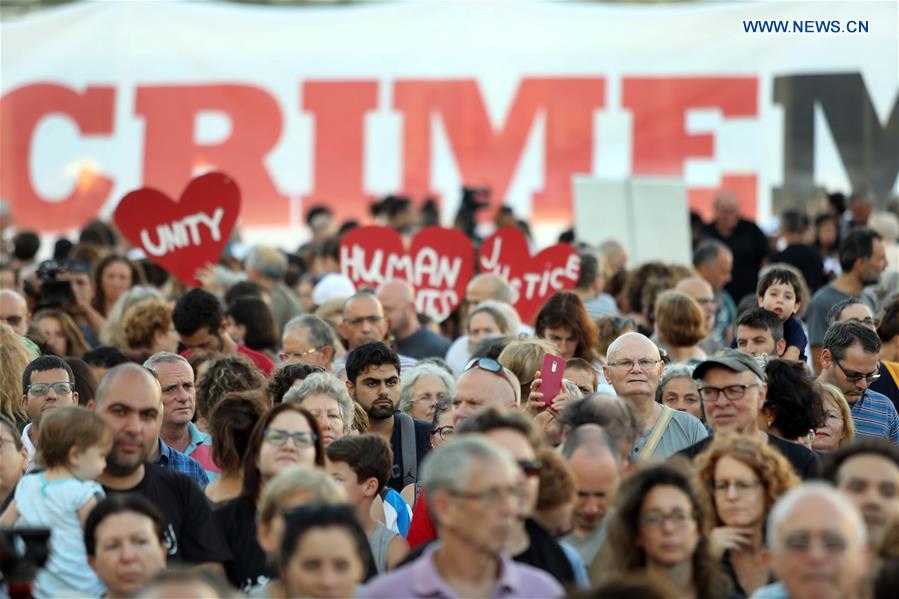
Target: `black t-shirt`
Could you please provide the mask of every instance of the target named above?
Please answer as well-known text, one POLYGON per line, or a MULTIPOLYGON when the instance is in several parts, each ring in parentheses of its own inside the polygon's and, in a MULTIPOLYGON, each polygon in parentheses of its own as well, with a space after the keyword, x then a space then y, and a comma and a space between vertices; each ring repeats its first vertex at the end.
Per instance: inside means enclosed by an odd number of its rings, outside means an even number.
POLYGON ((815 247, 803 244, 795 244, 787 247, 773 257, 772 262, 776 263, 781 262, 795 266, 803 275, 812 294, 826 282, 824 271, 824 264, 822 256, 815 247))
POLYGON ((421 327, 414 333, 405 339, 397 340, 396 344, 398 353, 420 360, 431 357, 443 358, 451 345, 450 341, 428 329, 421 327))
POLYGON ((558 542, 533 519, 529 518, 525 522, 525 528, 530 541, 528 548, 523 552, 513 557, 514 561, 535 567, 549 573, 562 585, 575 585, 574 570, 572 564, 558 542))
POLYGON ((214 517, 234 558, 224 563, 226 575, 230 583, 244 592, 248 592, 251 587, 275 578, 277 573, 267 564, 266 555, 257 540, 255 517, 256 511, 254 503, 246 498, 241 497, 222 504, 214 510, 214 517))
POLYGON ((138 485, 129 490, 103 489, 108 496, 125 493, 134 493, 144 497, 157 507, 167 521, 165 540, 169 548, 169 560, 182 561, 197 564, 207 562, 225 562, 232 559, 220 530, 214 521, 209 503, 200 487, 187 475, 147 463, 145 467, 145 476, 138 485))
POLYGON ((732 280, 724 287, 737 304, 746 295, 755 294, 758 278, 758 272, 764 259, 769 255, 769 248, 767 239, 755 223, 740 218, 738 223, 729 237, 722 236, 715 226, 714 222, 705 225, 702 230, 702 238, 717 239, 729 247, 733 255, 732 280))
MULTIPOLYGON (((391 438, 391 443, 394 459, 388 486, 399 492, 404 488, 403 480, 404 466, 402 452, 401 426, 399 413, 394 413, 394 426, 391 438)), ((415 441, 417 460, 417 471, 420 472, 424 457, 431 448, 430 441, 431 424, 424 421, 414 419, 415 441)))
MULTIPOLYGON (((792 465, 798 476, 804 480, 810 480, 818 478, 820 471, 820 461, 817 454, 803 446, 767 433, 768 443, 780 452, 792 465)), ((714 438, 711 435, 705 439, 679 452, 680 455, 684 455, 692 459, 705 450, 714 438)))
POLYGON ((879 370, 880 378, 869 385, 870 389, 884 395, 890 399, 899 411, 899 387, 883 361, 879 362, 879 370))

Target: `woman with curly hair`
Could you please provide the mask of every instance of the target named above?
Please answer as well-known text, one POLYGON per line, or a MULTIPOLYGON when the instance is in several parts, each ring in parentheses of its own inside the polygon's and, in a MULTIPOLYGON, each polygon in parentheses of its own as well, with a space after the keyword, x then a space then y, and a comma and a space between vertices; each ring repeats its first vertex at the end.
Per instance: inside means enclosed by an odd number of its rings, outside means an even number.
POLYGON ((699 347, 699 343, 707 336, 704 313, 699 305, 692 297, 673 291, 666 291, 656 298, 654 312, 655 338, 666 351, 672 362, 695 365, 706 358, 705 352, 699 347))
POLYGON ((566 360, 576 356, 592 363, 595 359, 594 348, 597 342, 598 332, 594 323, 590 318, 580 297, 573 292, 561 291, 555 293, 546 301, 536 317, 535 334, 551 342, 558 348, 560 356, 566 360))
POLYGON ((208 431, 208 424, 210 415, 214 407, 230 392, 251 391, 258 390, 264 392, 265 379, 261 371, 246 358, 242 356, 225 356, 212 359, 206 370, 197 383, 197 411, 198 425, 203 431, 208 431))
POLYGON ((81 358, 90 349, 83 334, 74 321, 65 311, 54 309, 44 309, 35 314, 31 324, 32 328, 51 350, 55 354, 60 357, 72 357, 81 358))
POLYGON ((125 313, 123 319, 124 338, 128 348, 131 352, 144 353, 151 355, 161 352, 177 353, 179 337, 172 320, 172 306, 164 301, 150 298, 141 301, 130 307, 125 313))
POLYGON ((624 574, 643 575, 656 579, 671 591, 672 596, 695 599, 710 599, 726 596, 726 582, 709 552, 708 541, 702 526, 705 518, 704 505, 696 488, 688 465, 677 460, 672 460, 666 463, 653 465, 639 470, 624 480, 616 496, 615 510, 610 520, 607 539, 589 571, 590 581, 600 583, 612 576, 624 574))
POLYGON ((731 579, 734 597, 748 597, 757 589, 770 583, 770 570, 763 555, 764 544, 763 531, 767 516, 776 501, 790 489, 800 482, 791 465, 780 453, 758 437, 727 435, 716 436, 706 451, 697 456, 694 463, 698 483, 708 507, 705 524, 708 529, 712 556, 721 561, 723 571, 731 579))
POLYGON ((825 423, 826 417, 821 397, 815 386, 815 382, 808 376, 804 363, 777 359, 767 361, 765 368, 767 379, 767 391, 764 403, 759 413, 759 429, 810 448, 816 431, 825 423))

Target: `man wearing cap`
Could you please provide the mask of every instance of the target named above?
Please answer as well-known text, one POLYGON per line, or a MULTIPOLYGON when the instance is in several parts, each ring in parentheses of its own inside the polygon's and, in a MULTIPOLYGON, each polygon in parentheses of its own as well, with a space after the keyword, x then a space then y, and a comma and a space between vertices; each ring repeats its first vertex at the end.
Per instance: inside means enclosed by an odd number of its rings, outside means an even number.
MULTIPOLYGON (((815 478, 818 474, 820 463, 815 453, 800 445, 762 431, 757 426, 758 413, 764 404, 767 387, 763 370, 752 356, 736 350, 727 350, 721 354, 698 364, 693 373, 693 378, 697 380, 707 420, 714 434, 730 434, 734 433, 757 436, 765 440, 774 448, 781 452, 803 479, 815 478)), ((711 441, 712 436, 680 452, 691 459, 706 449, 711 441)))

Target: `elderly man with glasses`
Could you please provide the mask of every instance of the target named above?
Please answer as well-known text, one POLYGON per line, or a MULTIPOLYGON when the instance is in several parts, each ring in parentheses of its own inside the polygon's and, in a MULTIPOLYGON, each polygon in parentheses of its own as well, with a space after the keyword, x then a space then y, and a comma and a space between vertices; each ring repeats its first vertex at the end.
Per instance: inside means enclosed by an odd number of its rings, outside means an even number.
POLYGON ((822 371, 817 381, 832 384, 841 390, 850 406, 856 437, 884 438, 894 445, 899 445, 899 418, 895 407, 889 398, 870 389, 870 385, 879 378, 879 356, 881 342, 876 332, 861 322, 849 320, 835 323, 829 327, 825 335, 821 355, 822 371))
POLYGON ((688 413, 676 411, 654 400, 664 368, 658 349, 648 337, 638 333, 627 333, 618 338, 609 346, 604 371, 606 378, 614 388, 618 396, 623 398, 633 406, 642 425, 629 459, 643 462, 662 460, 700 441, 708 436, 706 429, 698 419, 688 413))
POLYGON ((23 393, 22 404, 31 421, 23 430, 22 441, 28 452, 28 472, 34 467, 34 459, 41 420, 50 411, 60 407, 78 404, 79 396, 74 389, 75 378, 72 369, 61 357, 47 355, 38 357, 27 365, 23 373, 23 393))
MULTIPOLYGON (((815 453, 800 445, 762 431, 758 427, 759 412, 764 404, 767 390, 764 372, 754 357, 736 350, 728 350, 701 363, 694 369, 693 376, 699 383, 700 394, 708 423, 714 434, 741 434, 759 437, 783 454, 803 479, 817 478, 820 467, 820 463, 815 453)), ((680 452, 692 459, 707 448, 711 441, 711 436, 680 452)))

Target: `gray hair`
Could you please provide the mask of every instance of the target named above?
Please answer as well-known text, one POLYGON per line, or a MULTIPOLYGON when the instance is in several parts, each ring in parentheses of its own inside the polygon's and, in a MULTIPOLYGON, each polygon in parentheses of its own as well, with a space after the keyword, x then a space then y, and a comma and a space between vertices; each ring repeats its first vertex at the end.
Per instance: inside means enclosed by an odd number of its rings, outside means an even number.
POLYGON ((245 270, 255 269, 261 273, 265 278, 273 280, 282 280, 288 269, 288 261, 286 256, 281 251, 267 246, 257 245, 252 248, 245 261, 245 270))
POLYGON ((430 452, 424 460, 420 474, 422 485, 427 494, 445 490, 450 491, 459 490, 459 486, 467 484, 470 479, 472 463, 476 460, 493 464, 499 462, 514 467, 511 457, 505 451, 489 442, 479 435, 467 435, 454 438, 436 450, 430 452))
POLYGON ((662 403, 662 396, 665 386, 672 380, 680 378, 687 378, 693 381, 692 376, 694 367, 684 364, 673 364, 666 366, 659 384, 656 390, 655 399, 656 402, 662 403))
POLYGON ((174 353, 162 351, 151 356, 143 363, 143 367, 155 372, 157 371, 156 366, 157 364, 168 363, 183 363, 192 369, 188 360, 182 356, 174 353))
POLYGON ((726 252, 730 253, 729 247, 719 240, 708 239, 699 243, 693 254, 693 266, 698 267, 703 264, 707 264, 717 260, 719 256, 722 252, 726 252))
POLYGON ((562 446, 562 456, 569 461, 577 450, 583 448, 594 450, 608 450, 611 454, 617 467, 621 468, 621 457, 618 446, 618 441, 604 428, 595 424, 586 424, 578 427, 570 432, 562 446))
POLYGON ((583 399, 583 394, 580 390, 575 383, 567 379, 563 379, 562 384, 569 395, 575 400, 579 400, 583 399))
POLYGON ((331 397, 337 401, 344 426, 344 433, 349 432, 352 428, 355 414, 353 403, 344 384, 335 376, 325 373, 313 373, 308 376, 300 383, 290 388, 283 397, 283 402, 294 402, 300 404, 310 395, 321 394, 331 397))
POLYGON ((447 395, 450 400, 454 397, 455 391, 455 382, 453 378, 446 370, 435 364, 426 362, 417 364, 402 373, 399 403, 399 410, 407 413, 412 409, 413 403, 413 390, 418 380, 425 376, 430 375, 437 376, 443 384, 447 392, 447 395))
POLYGON ((800 502, 809 498, 819 498, 827 501, 839 509, 855 530, 857 542, 862 545, 867 544, 867 530, 863 520, 855 504, 842 492, 824 482, 807 482, 793 488, 784 495, 776 502, 769 515, 766 530, 766 536, 769 546, 773 550, 779 549, 783 541, 777 534, 778 530, 784 522, 788 520, 795 510, 800 502))
POLYGON ((293 318, 286 323, 284 327, 282 336, 295 329, 304 328, 307 330, 308 340, 309 345, 318 350, 328 346, 336 349, 336 344, 332 329, 326 321, 320 317, 312 314, 305 314, 293 318))

